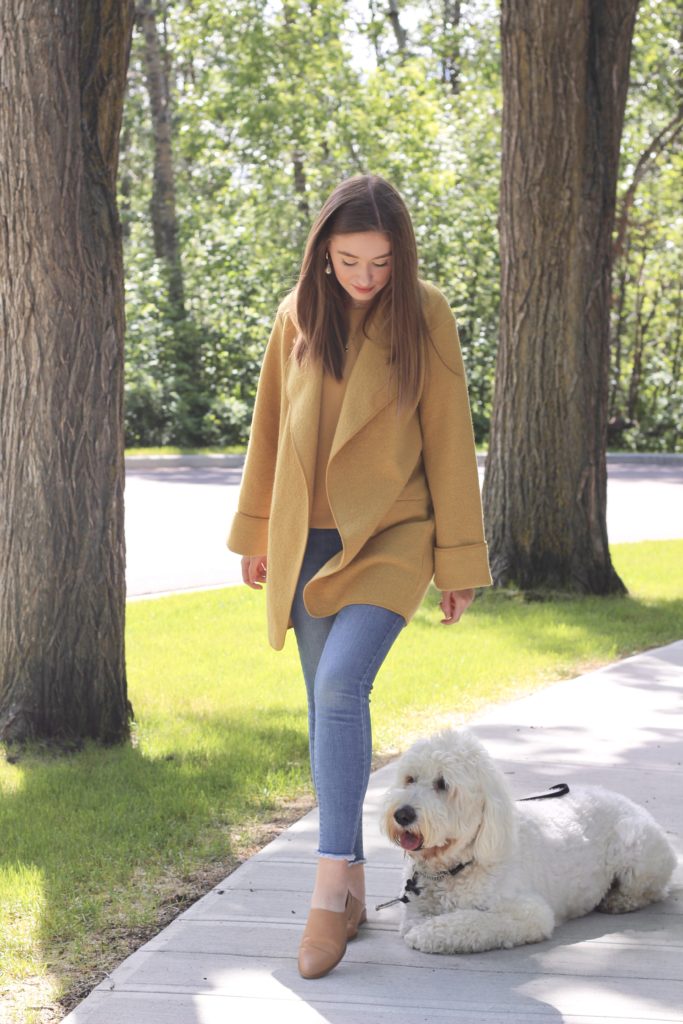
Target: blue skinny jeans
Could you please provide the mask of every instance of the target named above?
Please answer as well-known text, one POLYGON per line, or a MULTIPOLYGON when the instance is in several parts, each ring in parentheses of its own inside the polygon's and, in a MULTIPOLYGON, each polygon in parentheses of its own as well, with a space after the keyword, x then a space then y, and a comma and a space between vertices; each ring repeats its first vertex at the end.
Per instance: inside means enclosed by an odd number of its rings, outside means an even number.
POLYGON ((312 618, 306 611, 303 600, 303 590, 307 582, 343 545, 336 529, 311 529, 293 602, 291 615, 307 690, 311 771, 319 806, 320 828, 318 855, 357 864, 364 863, 362 827, 362 810, 371 768, 372 744, 370 714, 370 695, 375 678, 394 641, 405 624, 405 619, 396 613, 375 605, 353 604, 344 607, 336 614, 322 618, 312 618))

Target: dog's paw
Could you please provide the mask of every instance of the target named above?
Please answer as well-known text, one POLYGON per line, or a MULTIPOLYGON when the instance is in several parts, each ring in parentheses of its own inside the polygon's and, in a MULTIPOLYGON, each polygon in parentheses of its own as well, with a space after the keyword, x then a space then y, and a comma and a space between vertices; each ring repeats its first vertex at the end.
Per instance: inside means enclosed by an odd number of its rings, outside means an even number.
POLYGON ((412 926, 403 936, 407 945, 414 949, 427 953, 432 953, 445 952, 442 947, 440 938, 430 922, 423 922, 412 926))
POLYGON ((538 941, 529 937, 523 938, 506 928, 506 921, 497 919, 492 915, 477 911, 464 910, 435 916, 415 925, 404 936, 405 943, 415 949, 427 953, 456 954, 468 954, 487 951, 496 948, 507 948, 530 941, 538 941))

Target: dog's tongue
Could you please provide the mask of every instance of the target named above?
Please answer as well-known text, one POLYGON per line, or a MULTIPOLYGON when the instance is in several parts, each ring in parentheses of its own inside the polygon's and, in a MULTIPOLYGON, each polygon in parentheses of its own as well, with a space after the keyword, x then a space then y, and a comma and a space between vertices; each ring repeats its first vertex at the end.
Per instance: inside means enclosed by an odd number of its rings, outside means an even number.
POLYGON ((402 848, 410 851, 414 851, 420 847, 422 841, 420 836, 409 832, 403 832, 400 837, 399 841, 402 848))

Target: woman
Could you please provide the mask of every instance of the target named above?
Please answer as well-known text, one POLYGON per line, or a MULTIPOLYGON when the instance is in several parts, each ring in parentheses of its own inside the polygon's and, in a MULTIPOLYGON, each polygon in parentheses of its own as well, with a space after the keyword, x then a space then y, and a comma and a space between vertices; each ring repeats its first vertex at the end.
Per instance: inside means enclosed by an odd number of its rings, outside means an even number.
POLYGON ((442 592, 443 624, 455 624, 473 599, 474 588, 490 584, 468 398, 456 327, 448 302, 436 288, 418 280, 416 244, 409 214, 399 193, 381 177, 360 175, 341 183, 326 201, 311 231, 296 289, 280 306, 262 365, 238 509, 227 545, 242 556, 243 582, 257 590, 268 577, 267 610, 270 643, 281 650, 288 626, 294 628, 307 689, 311 767, 320 811, 320 835, 316 877, 310 912, 298 954, 302 977, 319 978, 335 967, 366 917, 361 814, 371 763, 369 699, 374 679, 395 638, 420 605, 431 578, 442 592))

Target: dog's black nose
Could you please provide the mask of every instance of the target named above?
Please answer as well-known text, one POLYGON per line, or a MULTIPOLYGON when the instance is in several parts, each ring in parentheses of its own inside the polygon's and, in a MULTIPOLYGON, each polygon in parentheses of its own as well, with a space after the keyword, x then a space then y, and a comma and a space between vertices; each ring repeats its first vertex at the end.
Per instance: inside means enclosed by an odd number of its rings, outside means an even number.
POLYGON ((403 827, 407 827, 415 821, 417 816, 413 807, 409 805, 404 805, 395 811, 394 816, 395 819, 398 824, 403 827))

